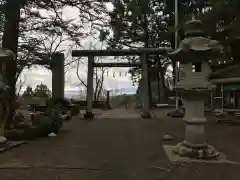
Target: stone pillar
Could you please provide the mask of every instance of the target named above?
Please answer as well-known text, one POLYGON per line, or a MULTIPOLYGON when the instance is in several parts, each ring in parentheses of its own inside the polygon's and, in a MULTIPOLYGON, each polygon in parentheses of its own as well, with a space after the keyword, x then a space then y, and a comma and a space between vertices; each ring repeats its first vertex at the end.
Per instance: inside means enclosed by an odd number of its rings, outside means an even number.
POLYGON ((106 93, 106 97, 107 109, 111 109, 110 102, 110 91, 107 91, 106 93))
POLYGON ((87 82, 87 107, 86 112, 84 116, 85 119, 90 119, 94 118, 94 115, 92 111, 93 97, 93 70, 94 56, 88 56, 88 65, 87 82))
POLYGON ((212 146, 206 143, 205 134, 205 128, 204 126, 206 122, 206 118, 204 116, 204 99, 206 99, 210 93, 210 90, 209 92, 199 91, 198 92, 189 90, 189 91, 184 90, 181 93, 185 109, 185 115, 183 119, 185 124, 185 139, 182 143, 177 144, 173 150, 173 152, 181 156, 186 157, 200 159, 210 159, 215 158, 220 155, 219 154, 212 146))
POLYGON ((64 72, 64 54, 62 53, 57 52, 52 55, 52 98, 55 99, 61 98, 62 100, 64 97, 64 87, 65 83, 64 72))
POLYGON ((148 79, 148 70, 147 57, 147 53, 142 53, 140 57, 140 60, 142 68, 142 81, 140 94, 142 99, 143 106, 142 115, 140 115, 144 118, 151 118, 151 113, 149 111, 149 105, 150 107, 149 100, 149 89, 148 84, 149 86, 148 79))
POLYGON ((198 93, 192 92, 183 92, 186 93, 182 98, 185 108, 185 115, 183 118, 185 125, 185 143, 197 145, 201 145, 206 144, 205 141, 205 136, 204 125, 206 121, 206 119, 204 116, 204 103, 203 99, 206 99, 206 93, 196 92, 198 93))

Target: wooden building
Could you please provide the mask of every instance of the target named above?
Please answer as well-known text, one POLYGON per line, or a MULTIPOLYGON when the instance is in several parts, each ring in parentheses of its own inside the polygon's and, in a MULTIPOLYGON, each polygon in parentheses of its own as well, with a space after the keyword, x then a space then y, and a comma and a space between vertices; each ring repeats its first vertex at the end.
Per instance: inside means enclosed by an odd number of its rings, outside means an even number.
POLYGON ((234 64, 227 65, 223 68, 221 68, 213 72, 210 77, 212 83, 216 85, 217 86, 216 90, 212 92, 211 97, 211 105, 212 109, 220 109, 228 111, 235 110, 240 110, 240 63, 236 63, 234 64))

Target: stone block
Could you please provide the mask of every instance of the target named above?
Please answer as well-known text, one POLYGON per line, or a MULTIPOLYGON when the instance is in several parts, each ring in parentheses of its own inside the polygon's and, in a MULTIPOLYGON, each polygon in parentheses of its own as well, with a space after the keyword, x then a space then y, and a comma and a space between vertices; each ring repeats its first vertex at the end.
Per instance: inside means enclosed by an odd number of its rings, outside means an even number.
POLYGON ((167 156, 171 162, 184 162, 201 163, 215 163, 232 164, 236 164, 240 165, 240 162, 236 162, 228 160, 225 154, 221 153, 220 154, 216 159, 207 160, 205 159, 194 159, 187 157, 182 157, 172 152, 174 151, 175 146, 169 145, 163 145, 163 148, 167 156))

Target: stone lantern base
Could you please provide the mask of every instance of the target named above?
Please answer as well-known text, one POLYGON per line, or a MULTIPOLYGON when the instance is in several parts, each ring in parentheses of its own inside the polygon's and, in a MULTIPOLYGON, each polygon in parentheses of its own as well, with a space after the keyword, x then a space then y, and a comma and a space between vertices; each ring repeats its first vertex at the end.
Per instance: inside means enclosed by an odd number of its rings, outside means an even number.
POLYGON ((205 144, 198 145, 196 144, 191 144, 185 141, 182 142, 178 144, 174 147, 173 152, 181 157, 188 157, 194 159, 214 159, 216 158, 221 154, 215 150, 211 145, 205 144))

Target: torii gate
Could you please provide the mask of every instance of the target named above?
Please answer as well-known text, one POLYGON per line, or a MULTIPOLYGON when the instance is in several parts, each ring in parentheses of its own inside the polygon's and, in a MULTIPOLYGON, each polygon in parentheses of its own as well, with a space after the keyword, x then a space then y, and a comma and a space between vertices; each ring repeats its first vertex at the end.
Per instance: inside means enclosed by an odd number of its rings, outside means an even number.
POLYGON ((131 67, 140 66, 142 69, 142 77, 144 86, 143 87, 143 93, 142 98, 143 106, 142 117, 145 118, 151 118, 151 115, 149 111, 149 100, 148 93, 149 89, 148 84, 148 66, 147 59, 148 55, 167 55, 168 51, 169 52, 173 50, 170 48, 139 48, 137 49, 118 49, 96 50, 73 50, 72 52, 72 56, 75 57, 88 57, 88 64, 87 85, 87 108, 84 117, 90 119, 94 118, 94 115, 92 111, 93 93, 93 77, 94 67, 131 67), (94 61, 94 57, 97 56, 140 56, 140 63, 125 63, 121 62, 107 63, 95 63, 94 61))

